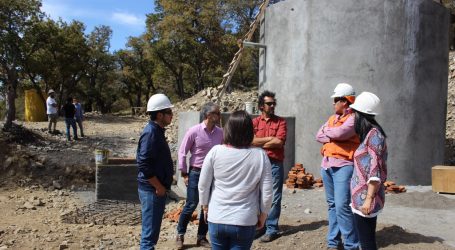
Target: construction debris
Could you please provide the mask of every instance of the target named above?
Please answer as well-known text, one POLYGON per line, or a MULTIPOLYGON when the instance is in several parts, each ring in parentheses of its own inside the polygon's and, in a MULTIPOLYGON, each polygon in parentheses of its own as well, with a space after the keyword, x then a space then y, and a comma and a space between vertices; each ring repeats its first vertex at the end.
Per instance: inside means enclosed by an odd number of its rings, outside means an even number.
MULTIPOLYGON (((180 214, 181 214, 183 210, 183 206, 176 208, 165 214, 164 217, 165 218, 172 222, 178 222, 179 220, 180 214)), ((199 224, 198 215, 198 214, 197 210, 193 212, 193 213, 190 220, 192 223, 196 225, 199 224)))
MULTIPOLYGON (((232 112, 238 110, 243 110, 245 107, 245 102, 253 102, 253 106, 257 107, 258 93, 257 89, 252 90, 244 91, 237 90, 233 91, 228 95, 224 95, 219 103, 221 112, 232 112)), ((213 102, 217 101, 216 93, 218 89, 215 87, 209 87, 202 90, 193 96, 180 102, 174 103, 173 113, 176 114, 183 112, 195 111, 199 112, 203 105, 208 102, 213 102)), ((178 129, 179 119, 178 115, 174 115, 172 123, 166 128, 166 136, 170 144, 176 144, 178 140, 178 129)))
POLYGON ((392 181, 387 181, 383 184, 386 189, 385 192, 388 193, 402 193, 406 192, 406 190, 405 186, 400 185, 396 185, 396 183, 392 181))
POLYGON ((316 187, 321 187, 323 186, 322 179, 319 178, 315 180, 313 174, 304 172, 306 171, 302 164, 298 163, 297 162, 291 169, 288 174, 288 178, 286 181, 286 187, 290 189, 298 188, 301 189, 309 189, 313 187, 313 185, 316 187))

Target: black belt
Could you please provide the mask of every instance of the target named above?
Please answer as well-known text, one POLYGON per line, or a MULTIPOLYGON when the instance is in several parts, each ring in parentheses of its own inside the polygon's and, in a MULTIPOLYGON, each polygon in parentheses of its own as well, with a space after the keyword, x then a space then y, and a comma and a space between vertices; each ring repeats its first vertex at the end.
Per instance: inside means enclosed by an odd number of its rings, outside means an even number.
POLYGON ((196 167, 190 166, 190 171, 200 172, 201 170, 201 168, 200 167, 196 167))

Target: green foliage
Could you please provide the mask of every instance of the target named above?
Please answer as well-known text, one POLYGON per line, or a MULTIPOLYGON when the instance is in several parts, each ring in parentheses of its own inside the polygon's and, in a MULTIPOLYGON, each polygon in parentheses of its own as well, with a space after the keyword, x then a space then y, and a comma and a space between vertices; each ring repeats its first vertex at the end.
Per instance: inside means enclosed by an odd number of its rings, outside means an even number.
MULTIPOLYGON (((15 106, 9 110, 10 120, 22 112, 23 93, 17 91, 24 88, 35 88, 41 93, 53 88, 57 93, 57 99, 60 105, 67 96, 77 96, 82 102, 86 111, 97 110, 103 112, 126 110, 135 106, 144 106, 150 96, 158 92, 164 92, 172 98, 184 98, 206 87, 219 85, 237 48, 237 39, 242 38, 257 11, 259 0, 197 0, 193 1, 175 0, 155 0, 156 9, 154 13, 147 15, 147 31, 139 36, 129 38, 125 48, 113 53, 109 52, 112 33, 110 27, 102 25, 94 28, 89 35, 85 35, 85 26, 82 22, 75 20, 68 22, 61 20, 56 21, 48 19, 40 10, 41 4, 40 0, 0 0, 0 92, 19 107, 16 113, 15 106)), ((257 51, 247 50, 233 82, 243 86, 249 86, 257 83, 257 51)), ((0 100, 3 106, 6 100, 0 100)))
POLYGON ((33 39, 38 34, 34 31, 36 24, 42 20, 43 15, 40 11, 41 2, 36 0, 2 0, 0 3, 0 82, 2 82, 6 90, 6 100, 8 103, 7 117, 4 127, 7 129, 12 126, 12 122, 16 117, 16 111, 15 100, 19 84, 23 77, 23 71, 26 66, 27 59, 36 52, 41 43, 38 39, 33 39))
MULTIPOLYGON (((194 93, 208 86, 215 86, 219 84, 222 76, 237 49, 237 39, 241 38, 248 28, 257 10, 257 1, 232 1, 209 0, 205 1, 159 0, 156 4, 156 13, 148 15, 147 24, 147 34, 150 38, 152 51, 157 59, 157 71, 163 82, 173 82, 172 86, 176 94, 181 98, 194 93)), ((243 63, 241 67, 242 74, 237 74, 233 81, 243 84, 250 84, 257 81, 256 67, 250 63, 243 63)))

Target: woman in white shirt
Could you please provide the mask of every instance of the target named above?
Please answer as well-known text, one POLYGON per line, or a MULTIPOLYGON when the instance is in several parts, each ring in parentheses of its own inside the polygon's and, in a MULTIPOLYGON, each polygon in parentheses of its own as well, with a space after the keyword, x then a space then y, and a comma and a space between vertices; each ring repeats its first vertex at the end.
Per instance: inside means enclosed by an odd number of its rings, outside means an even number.
POLYGON ((250 146, 254 136, 252 120, 245 111, 236 111, 231 115, 224 128, 224 144, 215 146, 208 153, 204 161, 198 186, 200 201, 209 225, 209 233, 213 249, 250 249, 255 235, 255 230, 263 227, 272 203, 272 187, 271 164, 265 152, 260 148, 250 146))

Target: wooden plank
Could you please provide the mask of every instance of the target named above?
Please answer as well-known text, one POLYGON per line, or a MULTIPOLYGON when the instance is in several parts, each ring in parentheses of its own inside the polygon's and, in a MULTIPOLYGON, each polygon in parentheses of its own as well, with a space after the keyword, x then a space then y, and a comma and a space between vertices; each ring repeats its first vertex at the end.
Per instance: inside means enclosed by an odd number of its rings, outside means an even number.
POLYGON ((439 166, 434 166, 432 169, 432 186, 433 192, 450 193, 454 193, 455 195, 455 166, 447 166, 437 165, 439 166))

